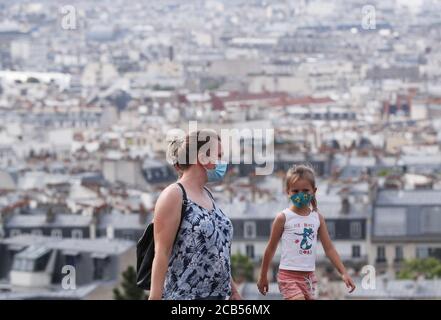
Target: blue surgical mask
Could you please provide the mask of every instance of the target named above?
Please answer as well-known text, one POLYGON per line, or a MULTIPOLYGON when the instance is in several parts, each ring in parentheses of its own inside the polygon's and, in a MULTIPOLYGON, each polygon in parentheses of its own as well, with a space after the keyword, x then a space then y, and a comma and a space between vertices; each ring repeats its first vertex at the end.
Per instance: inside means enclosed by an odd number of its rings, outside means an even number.
POLYGON ((217 162, 216 165, 217 166, 213 169, 206 169, 207 175, 207 181, 210 182, 217 182, 222 181, 222 180, 226 173, 227 169, 227 163, 219 162, 217 162))
POLYGON ((314 197, 314 196, 308 193, 300 192, 299 193, 293 194, 290 198, 294 206, 298 207, 296 208, 301 208, 307 206, 310 204, 314 197))

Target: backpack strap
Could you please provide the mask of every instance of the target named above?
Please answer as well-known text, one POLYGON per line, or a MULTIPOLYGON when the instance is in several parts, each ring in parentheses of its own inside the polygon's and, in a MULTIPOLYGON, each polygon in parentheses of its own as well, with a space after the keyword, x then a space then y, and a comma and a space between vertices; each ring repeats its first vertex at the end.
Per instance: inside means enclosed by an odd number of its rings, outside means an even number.
POLYGON ((188 200, 187 199, 187 195, 185 189, 181 183, 180 182, 176 182, 176 183, 180 188, 183 194, 183 204, 185 201, 185 204, 188 200))
MULTIPOLYGON (((183 198, 181 210, 181 215, 179 227, 180 228, 181 225, 186 211, 186 209, 188 202, 187 195, 185 189, 181 183, 179 182, 175 183, 179 186, 182 192, 183 196, 183 198)), ((179 229, 177 230, 179 231, 179 229)), ((176 239, 175 240, 176 242, 176 239)))

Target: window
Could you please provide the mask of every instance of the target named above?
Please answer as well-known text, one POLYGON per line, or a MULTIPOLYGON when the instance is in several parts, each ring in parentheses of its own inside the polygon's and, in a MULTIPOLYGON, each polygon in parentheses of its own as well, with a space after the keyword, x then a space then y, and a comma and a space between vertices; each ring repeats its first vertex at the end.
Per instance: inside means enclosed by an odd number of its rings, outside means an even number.
POLYGON ((130 234, 126 233, 127 234, 123 234, 121 237, 122 239, 127 240, 134 241, 134 237, 130 234))
POLYGON ((94 280, 102 280, 103 278, 103 268, 101 259, 94 259, 94 280))
POLYGON ((37 236, 42 236, 42 230, 37 229, 33 229, 35 230, 32 230, 31 234, 37 236))
POLYGON ((20 235, 21 233, 21 231, 17 229, 11 229, 10 233, 10 237, 14 237, 20 235))
POLYGON ((251 245, 246 245, 246 253, 247 257, 252 258, 250 259, 254 259, 254 245, 249 244, 251 245))
POLYGON ((441 208, 437 207, 432 207, 434 208, 424 208, 421 210, 421 214, 419 215, 421 228, 421 232, 424 233, 438 233, 441 228, 441 208))
POLYGON ((12 269, 16 271, 29 272, 40 272, 45 270, 50 257, 51 251, 46 248, 36 248, 31 246, 23 252, 18 254, 23 256, 17 256, 15 257, 12 269))
POLYGON ((395 261, 402 261, 403 259, 403 248, 400 246, 396 246, 395 249, 395 261))
POLYGON ((58 239, 62 239, 62 230, 58 229, 55 229, 51 231, 51 237, 58 239))
POLYGON ((50 258, 50 253, 47 253, 40 257, 35 260, 34 271, 40 272, 45 270, 50 258))
POLYGON ((429 250, 429 256, 432 257, 436 258, 440 260, 441 260, 441 248, 431 248, 427 249, 429 250))
POLYGON ((30 259, 20 258, 18 258, 14 260, 13 268, 12 269, 16 271, 30 272, 33 271, 34 267, 34 261, 30 259))
POLYGON ((246 221, 244 224, 244 238, 248 239, 252 238, 256 238, 256 223, 253 221, 246 221))
POLYGON ((77 267, 76 266, 78 262, 78 256, 74 254, 67 254, 69 255, 65 255, 65 264, 68 265, 75 267, 77 267))
POLYGON ((417 247, 416 252, 416 257, 420 259, 423 259, 429 257, 429 249, 426 247, 417 247))
POLYGON ((107 262, 107 258, 93 258, 94 269, 94 273, 93 274, 94 280, 104 280, 105 268, 107 262))
POLYGON ((355 258, 359 258, 361 256, 360 247, 359 245, 353 245, 352 248, 352 257, 355 258))
POLYGON ((335 222, 331 221, 329 221, 325 224, 327 224, 328 232, 330 236, 331 239, 335 239, 336 235, 335 230, 335 222))
POLYGON ((357 239, 361 238, 362 234, 362 231, 361 222, 357 221, 355 222, 351 222, 350 225, 350 237, 353 238, 357 239))
POLYGON ((72 230, 71 235, 72 238, 77 239, 81 239, 83 238, 83 234, 82 230, 81 230, 75 229, 77 230, 72 230))
POLYGON ((374 231, 376 236, 405 236, 407 228, 407 219, 406 210, 402 208, 376 208, 375 211, 374 231))
POLYGON ((378 246, 377 249, 377 262, 384 262, 386 261, 385 252, 385 247, 383 246, 378 246))

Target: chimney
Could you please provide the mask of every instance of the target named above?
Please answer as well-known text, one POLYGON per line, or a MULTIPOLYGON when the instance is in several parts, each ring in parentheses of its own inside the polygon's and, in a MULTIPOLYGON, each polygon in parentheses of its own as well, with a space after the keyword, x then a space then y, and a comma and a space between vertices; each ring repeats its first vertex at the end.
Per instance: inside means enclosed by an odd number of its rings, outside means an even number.
POLYGON ((98 225, 100 221, 100 215, 102 214, 101 209, 104 207, 94 207, 92 211, 92 224, 98 225))
POLYGON ((113 226, 112 225, 108 225, 106 229, 106 235, 107 239, 114 239, 115 235, 114 231, 115 231, 113 226))
POLYGON ((345 215, 348 215, 350 211, 350 203, 348 198, 346 197, 348 196, 343 196, 341 206, 341 213, 345 215))
POLYGON ((390 105, 389 101, 384 101, 383 104, 383 120, 387 120, 389 118, 390 106, 390 105))
POLYGON ((174 48, 173 46, 169 46, 169 60, 172 61, 174 60, 174 48))
POLYGON ((149 213, 147 209, 141 204, 140 203, 139 214, 139 222, 141 225, 145 225, 147 222, 147 217, 149 213))
POLYGON ((56 213, 54 211, 53 207, 49 207, 46 213, 46 222, 48 223, 52 223, 54 222, 56 217, 56 213))

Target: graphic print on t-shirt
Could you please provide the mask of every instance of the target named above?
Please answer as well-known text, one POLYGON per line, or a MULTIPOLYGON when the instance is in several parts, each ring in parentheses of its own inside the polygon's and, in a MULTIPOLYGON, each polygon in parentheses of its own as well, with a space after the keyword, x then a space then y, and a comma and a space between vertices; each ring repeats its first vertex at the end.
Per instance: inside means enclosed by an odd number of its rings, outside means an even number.
POLYGON ((293 233, 295 234, 302 237, 301 240, 297 239, 295 241, 296 244, 300 243, 300 248, 299 253, 302 254, 311 254, 312 252, 311 248, 312 248, 314 236, 314 230, 311 224, 311 226, 305 224, 305 226, 302 233, 293 233))

